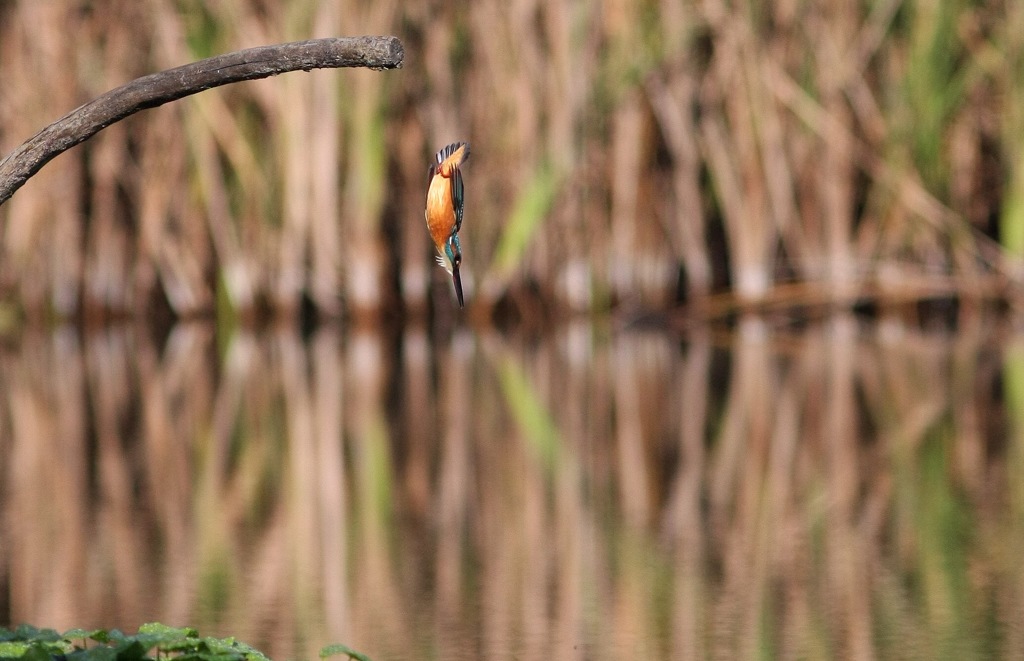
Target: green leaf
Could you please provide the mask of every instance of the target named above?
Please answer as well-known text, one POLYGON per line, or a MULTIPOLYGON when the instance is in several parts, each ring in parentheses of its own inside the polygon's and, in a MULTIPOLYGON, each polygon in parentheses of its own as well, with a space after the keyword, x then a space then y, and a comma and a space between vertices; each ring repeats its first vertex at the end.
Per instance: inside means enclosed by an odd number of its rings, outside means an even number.
POLYGON ((159 623, 148 623, 140 626, 135 638, 146 650, 157 649, 161 651, 186 652, 196 651, 196 646, 199 641, 196 630, 188 627, 183 628, 173 627, 159 623))
POLYGON ((198 634, 196 629, 189 627, 172 627, 158 622, 142 624, 137 632, 140 634, 147 634, 155 636, 168 640, 178 640, 186 638, 197 638, 198 634))
POLYGON ((44 644, 38 643, 32 643, 27 650, 20 658, 24 661, 50 661, 54 658, 56 650, 51 651, 44 644))
POLYGON ((237 645, 235 637, 220 638, 210 637, 206 637, 201 640, 211 651, 218 652, 233 651, 237 650, 237 645))
POLYGON ((25 641, 4 641, 0 643, 0 658, 19 658, 26 653, 31 644, 25 641))
POLYGON ((20 624, 14 632, 16 640, 22 640, 44 642, 54 642, 61 640, 61 636, 53 629, 39 629, 30 625, 24 624, 20 624))
POLYGON ((220 639, 211 637, 202 638, 202 648, 199 652, 207 652, 218 655, 230 655, 236 658, 242 658, 253 653, 259 654, 262 659, 262 654, 245 644, 237 641, 232 637, 220 639))
MULTIPOLYGON (((103 643, 105 644, 110 642, 112 638, 111 633, 106 630, 100 629, 94 631, 89 634, 89 638, 97 642, 103 643)), ((118 633, 115 629, 115 633, 118 633)))
POLYGON ((118 629, 113 629, 105 632, 106 639, 99 642, 113 643, 116 642, 122 642, 128 640, 128 637, 118 629))
POLYGON ((87 639, 91 637, 92 632, 79 628, 64 631, 63 638, 67 640, 72 640, 87 639))
POLYGON ((369 657, 357 652, 342 644, 332 644, 321 649, 319 653, 320 658, 324 658, 344 654, 353 659, 360 661, 370 661, 369 657))
POLYGON ((67 661, 116 661, 118 657, 118 653, 115 648, 104 645, 100 645, 86 650, 79 650, 67 656, 67 661))
POLYGON ((0 659, 7 658, 34 661, 50 661, 57 657, 73 661, 150 661, 149 651, 156 649, 156 658, 169 658, 178 661, 270 661, 265 655, 248 645, 233 638, 200 638, 196 629, 189 627, 173 627, 158 623, 149 623, 141 626, 135 635, 128 636, 117 630, 88 630, 80 628, 71 629, 61 635, 50 629, 38 629, 29 625, 23 625, 12 631, 0 628, 0 659), (91 639, 99 643, 91 648, 78 648, 74 642, 91 639))
POLYGON ((149 648, 142 642, 138 639, 126 639, 115 648, 117 661, 139 661, 145 657, 149 648))
POLYGON ((107 631, 103 629, 86 630, 81 628, 76 628, 67 631, 62 634, 62 638, 67 641, 73 643, 80 640, 92 640, 101 643, 105 643, 109 641, 109 635, 107 631))
POLYGON ((182 657, 176 657, 176 661, 243 661, 245 657, 237 652, 233 652, 229 653, 225 652, 217 653, 208 651, 182 657))
POLYGON ((36 641, 4 641, 0 643, 0 658, 7 659, 20 659, 24 661, 50 661, 55 656, 62 655, 62 650, 59 648, 51 648, 51 646, 45 643, 36 641))

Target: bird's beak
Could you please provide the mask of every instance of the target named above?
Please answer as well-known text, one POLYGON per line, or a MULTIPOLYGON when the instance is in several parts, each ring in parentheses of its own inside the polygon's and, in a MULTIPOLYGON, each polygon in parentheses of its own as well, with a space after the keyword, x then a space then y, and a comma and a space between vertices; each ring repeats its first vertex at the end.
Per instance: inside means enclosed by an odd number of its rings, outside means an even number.
POLYGON ((464 308, 464 302, 463 291, 460 274, 460 268, 458 263, 453 264, 452 273, 453 280, 460 308, 464 308))

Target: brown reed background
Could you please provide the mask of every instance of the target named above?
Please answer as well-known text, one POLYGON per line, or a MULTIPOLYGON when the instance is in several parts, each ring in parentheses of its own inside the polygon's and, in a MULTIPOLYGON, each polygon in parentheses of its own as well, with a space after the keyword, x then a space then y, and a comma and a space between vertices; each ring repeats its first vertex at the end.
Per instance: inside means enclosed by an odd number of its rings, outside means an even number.
POLYGON ((567 309, 605 309, 616 304, 660 308, 726 291, 743 301, 917 298, 951 293, 1002 295, 1020 272, 1014 255, 1024 254, 1024 8, 1011 1, 776 2, 767 4, 677 0, 595 3, 486 0, 464 4, 384 1, 208 2, 201 0, 0 2, 0 147, 5 152, 69 109, 133 77, 238 48, 328 35, 395 34, 405 42, 406 66, 397 72, 333 71, 296 74, 214 90, 128 119, 50 164, 1 211, 0 295, 18 309, 62 315, 152 312, 167 303, 177 315, 271 308, 290 315, 306 296, 322 312, 425 306, 430 283, 446 305, 445 278, 433 265, 422 223, 425 166, 435 149, 458 138, 472 141, 464 244, 469 298, 486 309, 505 299, 527 311, 537 296, 567 309))

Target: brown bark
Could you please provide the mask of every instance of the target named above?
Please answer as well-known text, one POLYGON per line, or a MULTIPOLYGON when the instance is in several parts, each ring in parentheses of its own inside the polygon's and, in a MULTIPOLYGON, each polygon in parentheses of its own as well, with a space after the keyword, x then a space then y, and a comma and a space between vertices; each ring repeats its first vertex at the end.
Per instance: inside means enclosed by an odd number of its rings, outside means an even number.
POLYGON ((361 36, 328 38, 258 47, 232 52, 138 78, 82 105, 43 129, 0 161, 0 205, 7 201, 24 183, 54 157, 91 137, 104 128, 136 112, 188 96, 207 89, 231 83, 268 77, 291 71, 321 68, 364 67, 378 70, 401 68, 405 51, 399 39, 388 36, 361 36))

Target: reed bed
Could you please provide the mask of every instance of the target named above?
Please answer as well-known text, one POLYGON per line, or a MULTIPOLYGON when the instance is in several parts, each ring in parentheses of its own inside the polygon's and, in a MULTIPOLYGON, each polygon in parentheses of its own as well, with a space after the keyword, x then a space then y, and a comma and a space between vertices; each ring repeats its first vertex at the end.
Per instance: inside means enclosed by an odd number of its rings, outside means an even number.
POLYGON ((179 325, 159 351, 144 326, 121 326, 82 337, 73 332, 25 333, 17 350, 0 352, 0 515, 7 533, 0 548, 1 603, 10 622, 132 628, 147 620, 183 622, 255 642, 274 657, 308 657, 328 641, 343 640, 376 658, 434 656, 449 658, 737 658, 993 658, 1018 650, 1024 578, 1017 554, 1021 539, 1021 337, 1011 334, 1002 345, 983 327, 949 338, 890 321, 869 330, 840 315, 795 336, 749 318, 727 337, 702 326, 683 339, 650 333, 617 333, 572 323, 543 343, 461 333, 434 347, 423 328, 404 331, 397 354, 380 334, 321 328, 306 342, 291 330, 237 335, 219 346, 208 324, 179 325))
POLYGON ((726 292, 744 303, 771 298, 775 287, 808 284, 837 302, 905 296, 903 278, 941 278, 956 285, 951 296, 1012 296, 1024 252, 1024 179, 1020 168, 1024 130, 1024 11, 1014 3, 986 0, 943 3, 920 1, 777 3, 764 7, 724 0, 586 3, 483 0, 461 7, 391 2, 241 2, 108 0, 100 3, 4 3, 0 8, 0 146, 5 152, 67 110, 133 77, 216 53, 263 44, 337 34, 396 34, 406 44, 405 68, 395 72, 315 72, 231 86, 128 119, 49 165, 1 211, 0 297, 33 314, 143 314, 166 306, 178 316, 247 314, 269 309, 291 316, 308 302, 327 315, 444 303, 446 291, 421 225, 425 167, 436 148, 459 138, 472 142, 465 230, 467 290, 484 310, 507 300, 527 311, 536 299, 567 309, 664 308, 726 292))

